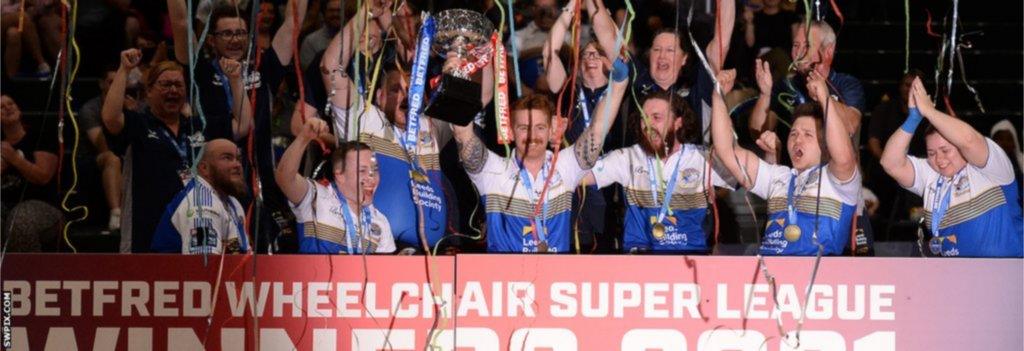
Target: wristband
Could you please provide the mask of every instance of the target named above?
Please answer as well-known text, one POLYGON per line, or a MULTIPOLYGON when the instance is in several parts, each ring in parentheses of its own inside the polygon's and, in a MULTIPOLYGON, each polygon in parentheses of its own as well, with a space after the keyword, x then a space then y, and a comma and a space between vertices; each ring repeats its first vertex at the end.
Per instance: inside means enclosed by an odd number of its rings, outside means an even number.
POLYGON ((623 62, 621 58, 616 58, 613 64, 611 75, 613 81, 618 82, 623 81, 628 78, 629 69, 627 65, 623 62))
POLYGON ((910 108, 908 114, 907 118, 900 128, 909 134, 913 134, 922 119, 922 116, 918 108, 910 108))

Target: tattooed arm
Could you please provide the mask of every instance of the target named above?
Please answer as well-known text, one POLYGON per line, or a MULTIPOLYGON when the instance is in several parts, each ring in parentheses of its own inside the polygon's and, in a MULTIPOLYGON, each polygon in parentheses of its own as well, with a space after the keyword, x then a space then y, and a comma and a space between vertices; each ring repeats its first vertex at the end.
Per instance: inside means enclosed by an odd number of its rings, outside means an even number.
POLYGON ((592 168, 601 154, 606 136, 618 113, 619 107, 627 89, 628 81, 628 68, 623 61, 617 59, 614 65, 612 74, 613 78, 608 89, 612 90, 603 96, 595 109, 593 122, 583 133, 574 145, 576 157, 580 167, 585 170, 592 168))
POLYGON ((460 159, 467 173, 472 174, 477 174, 482 171, 487 160, 489 153, 482 141, 477 137, 472 124, 465 126, 454 125, 452 125, 459 152, 460 159))

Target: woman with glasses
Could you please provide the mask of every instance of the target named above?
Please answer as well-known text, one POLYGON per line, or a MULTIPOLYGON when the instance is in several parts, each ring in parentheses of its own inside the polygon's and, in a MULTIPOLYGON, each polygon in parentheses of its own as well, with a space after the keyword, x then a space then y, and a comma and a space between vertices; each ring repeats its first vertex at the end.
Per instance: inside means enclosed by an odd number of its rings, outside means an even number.
MULTIPOLYGON (((186 87, 183 66, 171 61, 164 61, 151 68, 144 82, 147 107, 140 112, 125 109, 125 89, 128 73, 140 63, 142 54, 138 49, 130 49, 122 52, 120 66, 114 76, 104 100, 101 113, 106 136, 111 149, 116 154, 126 158, 129 174, 125 180, 132 185, 126 188, 128 202, 122 205, 128 211, 121 215, 126 224, 122 226, 122 252, 149 252, 152 236, 165 207, 191 178, 190 168, 194 157, 205 141, 200 118, 187 118, 186 87), (130 156, 124 155, 130 149, 130 156)), ((231 75, 237 79, 239 71, 235 69, 231 75)))

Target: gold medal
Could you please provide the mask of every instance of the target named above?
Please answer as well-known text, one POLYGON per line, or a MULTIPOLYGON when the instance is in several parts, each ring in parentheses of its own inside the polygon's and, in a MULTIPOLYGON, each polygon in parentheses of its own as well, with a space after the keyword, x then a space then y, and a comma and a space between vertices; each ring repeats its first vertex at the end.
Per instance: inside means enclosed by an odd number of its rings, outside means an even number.
POLYGON ((661 223, 659 222, 654 224, 652 230, 652 234, 655 239, 660 239, 664 238, 665 234, 665 226, 661 223))
POLYGON ((539 253, 547 253, 548 251, 548 245, 546 241, 540 241, 537 246, 537 249, 539 253))
POLYGON ((799 240, 801 233, 801 229, 798 225, 794 224, 790 224, 785 227, 784 232, 784 236, 787 241, 792 242, 799 240))
POLYGON ((410 170, 410 178, 414 181, 418 183, 429 183, 429 181, 428 177, 424 174, 420 172, 412 170, 410 170))

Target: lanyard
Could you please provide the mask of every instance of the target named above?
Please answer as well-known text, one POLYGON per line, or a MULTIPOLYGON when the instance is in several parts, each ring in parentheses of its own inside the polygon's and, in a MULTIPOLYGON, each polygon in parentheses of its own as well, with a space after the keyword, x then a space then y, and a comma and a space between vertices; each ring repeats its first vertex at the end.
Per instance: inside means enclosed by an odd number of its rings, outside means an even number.
MULTIPOLYGON (((665 189, 664 195, 657 219, 659 223, 664 219, 668 212, 672 195, 678 176, 680 162, 684 154, 688 151, 688 147, 685 145, 680 151, 674 167, 672 171, 672 175, 665 189)), ((657 204, 657 196, 660 190, 660 182, 656 178, 661 178, 660 168, 656 169, 654 161, 652 157, 647 157, 649 178, 652 194, 653 203, 657 204)))
POLYGON ((174 138, 167 129, 166 127, 162 128, 158 127, 161 136, 165 141, 169 143, 179 156, 183 164, 186 164, 188 159, 188 151, 189 145, 181 137, 181 131, 179 131, 179 138, 174 138))
POLYGON ((787 205, 788 224, 797 225, 797 212, 795 209, 795 197, 804 193, 809 182, 810 176, 822 166, 820 164, 811 169, 804 181, 800 186, 800 190, 796 193, 796 184, 799 173, 794 169, 788 186, 787 205))
POLYGON ((215 72, 218 76, 225 94, 225 100, 228 107, 229 113, 234 113, 233 104, 233 98, 232 89, 229 80, 223 72, 221 68, 216 61, 211 60, 211 64, 215 72))
MULTIPOLYGON (((222 205, 229 211, 233 224, 237 227, 240 244, 242 252, 248 252, 247 236, 244 230, 244 226, 241 219, 237 214, 232 202, 231 203, 230 198, 226 199, 221 196, 217 196, 222 203, 222 205)), ((223 254, 223 248, 222 251, 223 254)))
POLYGON ((432 40, 435 32, 434 17, 427 16, 421 28, 413 64, 412 79, 408 92, 408 112, 404 138, 399 133, 397 138, 407 154, 412 168, 419 171, 416 152, 420 122, 420 118, 423 104, 425 87, 432 40))
POLYGON ((937 179, 934 197, 932 203, 932 208, 931 227, 933 236, 938 237, 939 235, 939 226, 943 217, 948 209, 952 195, 952 189, 957 180, 961 176, 963 171, 962 170, 953 176, 948 184, 946 184, 941 176, 937 179))
MULTIPOLYGON (((578 102, 583 115, 585 127, 583 128, 589 127, 591 122, 591 118, 589 109, 590 101, 587 99, 583 89, 579 89, 579 95, 578 102)), ((608 89, 604 89, 598 96, 598 101, 604 95, 607 90, 608 89)))
MULTIPOLYGON (((535 216, 534 219, 535 230, 540 242, 546 242, 546 219, 548 215, 548 203, 542 199, 538 199, 537 194, 535 195, 529 175, 521 161, 519 161, 519 175, 522 181, 530 201, 531 205, 535 205, 539 201, 543 202, 542 207, 542 213, 535 216)), ((537 180, 542 184, 546 181, 548 175, 550 160, 550 155, 548 155, 537 180)))
MULTIPOLYGON (((357 234, 355 223, 351 211, 345 198, 335 184, 332 183, 332 187, 340 203, 344 218, 346 227, 346 233, 345 237, 347 254, 351 255, 359 252, 358 250, 352 246, 352 235, 357 234)), ((370 216, 366 207, 364 207, 362 212, 364 221, 362 230, 369 226, 370 216)))

